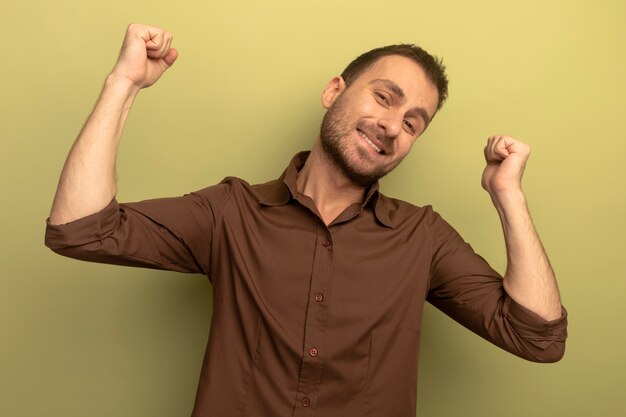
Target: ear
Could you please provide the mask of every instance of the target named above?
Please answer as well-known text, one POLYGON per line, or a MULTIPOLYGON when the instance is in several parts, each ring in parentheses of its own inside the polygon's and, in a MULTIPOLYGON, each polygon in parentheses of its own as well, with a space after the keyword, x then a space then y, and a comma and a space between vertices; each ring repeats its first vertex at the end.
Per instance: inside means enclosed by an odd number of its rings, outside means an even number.
POLYGON ((329 108, 340 94, 344 91, 346 87, 345 82, 341 76, 336 76, 331 79, 326 87, 323 91, 322 96, 322 104, 325 109, 329 108))

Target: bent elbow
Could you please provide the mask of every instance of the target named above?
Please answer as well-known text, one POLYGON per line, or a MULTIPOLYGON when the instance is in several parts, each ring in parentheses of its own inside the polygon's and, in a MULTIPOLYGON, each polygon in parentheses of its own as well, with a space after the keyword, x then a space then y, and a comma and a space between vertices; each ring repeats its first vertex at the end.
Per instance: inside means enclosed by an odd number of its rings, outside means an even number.
POLYGON ((541 363, 555 363, 559 361, 564 357, 565 351, 565 342, 558 342, 553 345, 553 347, 547 351, 545 356, 542 357, 541 363))
POLYGON ((559 361, 564 357, 565 351, 565 341, 557 341, 541 349, 534 349, 526 355, 522 355, 523 358, 532 362, 541 363, 555 363, 559 361))

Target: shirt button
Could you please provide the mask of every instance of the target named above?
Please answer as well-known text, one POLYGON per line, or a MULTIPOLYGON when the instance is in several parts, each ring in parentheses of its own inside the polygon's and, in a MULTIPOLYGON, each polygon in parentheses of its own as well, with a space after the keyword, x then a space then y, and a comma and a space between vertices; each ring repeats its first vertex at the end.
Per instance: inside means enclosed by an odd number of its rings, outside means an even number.
POLYGON ((315 357, 318 355, 318 350, 316 348, 312 348, 309 350, 310 356, 315 357))
POLYGON ((329 240, 324 240, 322 243, 323 246, 325 247, 329 247, 331 244, 329 240))
POLYGON ((310 404, 310 399, 306 397, 301 400, 301 403, 303 407, 308 407, 310 404))
POLYGON ((324 298, 323 294, 321 293, 316 293, 314 299, 318 302, 322 302, 324 298))

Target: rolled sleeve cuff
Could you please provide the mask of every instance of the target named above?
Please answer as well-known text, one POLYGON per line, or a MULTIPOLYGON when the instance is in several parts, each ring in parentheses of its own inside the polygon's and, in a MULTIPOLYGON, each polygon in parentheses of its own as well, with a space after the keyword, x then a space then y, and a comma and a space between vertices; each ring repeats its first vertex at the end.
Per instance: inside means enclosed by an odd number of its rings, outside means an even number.
POLYGON ((53 250, 57 250, 65 248, 79 246, 101 240, 112 233, 118 226, 120 222, 119 205, 115 198, 108 205, 101 210, 97 212, 79 219, 64 224, 56 225, 50 224, 49 217, 46 221, 45 245, 53 250))
POLYGON ((539 348, 544 349, 556 342, 564 342, 567 337, 567 310, 561 305, 561 317, 549 321, 544 319, 535 313, 524 307, 509 297, 504 307, 509 321, 519 335, 523 337, 534 345, 539 348))

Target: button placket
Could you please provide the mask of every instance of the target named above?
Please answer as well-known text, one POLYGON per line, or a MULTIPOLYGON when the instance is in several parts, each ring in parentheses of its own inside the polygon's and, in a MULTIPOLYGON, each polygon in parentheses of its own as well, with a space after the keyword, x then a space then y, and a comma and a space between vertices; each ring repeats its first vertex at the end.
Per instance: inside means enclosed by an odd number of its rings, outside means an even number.
POLYGON ((327 310, 326 306, 322 303, 326 298, 324 293, 320 290, 331 286, 333 266, 333 259, 332 242, 328 228, 324 226, 317 229, 313 268, 311 272, 309 296, 316 301, 309 304, 306 311, 305 331, 303 340, 305 348, 302 352, 302 361, 298 386, 298 398, 294 410, 293 417, 308 416, 315 412, 315 406, 320 387, 323 364, 323 359, 319 352, 323 349, 327 310))

